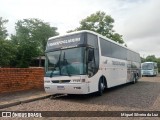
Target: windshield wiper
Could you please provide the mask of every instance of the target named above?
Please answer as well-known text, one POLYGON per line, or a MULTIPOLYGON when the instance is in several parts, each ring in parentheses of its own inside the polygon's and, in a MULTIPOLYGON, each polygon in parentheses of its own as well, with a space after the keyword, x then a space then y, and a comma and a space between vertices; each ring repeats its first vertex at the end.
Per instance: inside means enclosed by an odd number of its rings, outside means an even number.
POLYGON ((60 52, 59 58, 56 64, 55 65, 55 66, 51 72, 50 75, 51 79, 53 76, 53 72, 57 69, 54 69, 58 66, 60 71, 60 75, 61 75, 60 62, 61 53, 60 52))
POLYGON ((59 60, 56 65, 55 63, 54 65, 55 65, 53 69, 50 74, 51 79, 53 77, 53 73, 56 69, 56 68, 58 65, 59 60))
POLYGON ((60 72, 60 75, 62 75, 61 66, 62 65, 66 67, 66 71, 68 75, 68 76, 72 76, 71 75, 68 70, 68 67, 66 66, 68 63, 67 59, 65 57, 65 51, 63 55, 63 60, 61 65, 61 56, 62 52, 61 50, 58 61, 55 65, 55 66, 51 72, 50 75, 51 79, 53 77, 53 73, 56 69, 54 68, 58 67, 60 72))

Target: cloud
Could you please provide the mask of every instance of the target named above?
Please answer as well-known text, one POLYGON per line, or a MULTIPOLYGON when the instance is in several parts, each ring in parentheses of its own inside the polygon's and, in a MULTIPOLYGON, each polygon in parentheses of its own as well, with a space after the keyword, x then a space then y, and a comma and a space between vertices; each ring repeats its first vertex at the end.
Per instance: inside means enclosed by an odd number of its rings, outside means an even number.
POLYGON ((9 23, 7 24, 7 28, 9 33, 14 33, 14 27, 16 22, 25 18, 38 18, 50 23, 53 26, 58 27, 58 32, 62 34, 69 30, 74 29, 79 26, 79 21, 85 18, 91 14, 97 11, 104 11, 107 15, 111 15, 111 16, 115 21, 114 26, 114 30, 123 36, 124 41, 127 43, 128 47, 138 52, 143 56, 145 53, 145 56, 152 54, 156 55, 156 56, 160 57, 159 48, 160 42, 159 44, 160 38, 160 23, 159 25, 160 17, 159 12, 160 4, 160 0, 13 0, 15 1, 7 0, 0 0, 0 15, 5 19, 9 19, 9 23))
POLYGON ((126 12, 131 14, 126 14, 125 18, 120 24, 118 27, 118 29, 123 35, 123 37, 129 48, 131 48, 134 50, 138 51, 141 55, 142 56, 155 55, 158 57, 160 57, 160 46, 159 48, 160 42, 160 23, 159 25, 160 18, 159 11, 160 5, 160 1, 158 0, 148 0, 139 4, 136 4, 132 6, 132 9, 128 9, 128 12, 126 12))
POLYGON ((160 37, 158 36, 154 36, 156 37, 148 37, 144 39, 139 38, 132 40, 128 41, 127 43, 128 47, 133 49, 134 50, 135 50, 141 54, 141 56, 145 57, 149 55, 155 55, 159 57, 160 55, 160 49, 159 44, 160 46, 160 39, 159 41, 160 37))
POLYGON ((123 34, 124 34, 124 37, 129 40, 140 38, 147 38, 147 37, 160 35, 160 23, 159 25, 160 18, 159 11, 160 5, 160 1, 158 0, 150 0, 147 2, 142 3, 144 4, 138 4, 134 7, 130 13, 126 18, 124 24, 123 29, 121 29, 123 34))

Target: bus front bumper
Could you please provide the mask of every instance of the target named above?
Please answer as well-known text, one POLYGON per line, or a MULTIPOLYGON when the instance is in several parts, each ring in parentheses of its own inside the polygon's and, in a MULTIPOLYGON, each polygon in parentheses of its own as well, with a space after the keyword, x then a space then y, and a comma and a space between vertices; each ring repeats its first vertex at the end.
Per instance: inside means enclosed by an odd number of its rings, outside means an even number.
POLYGON ((150 76, 154 75, 154 72, 149 70, 145 70, 147 71, 144 70, 142 71, 141 72, 142 76, 145 75, 152 75, 150 76))
POLYGON ((45 83, 44 86, 44 90, 45 88, 46 93, 55 94, 88 94, 90 91, 88 83, 76 83, 72 84, 74 83, 62 84, 63 83, 59 84, 61 83, 55 84, 51 84, 53 83, 49 84, 45 83))

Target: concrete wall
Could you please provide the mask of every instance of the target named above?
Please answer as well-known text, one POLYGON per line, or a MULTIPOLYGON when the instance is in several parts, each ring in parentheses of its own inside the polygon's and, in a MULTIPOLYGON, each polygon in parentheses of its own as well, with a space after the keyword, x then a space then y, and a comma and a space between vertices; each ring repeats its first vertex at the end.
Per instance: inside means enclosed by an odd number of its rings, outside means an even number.
POLYGON ((10 92, 26 90, 33 89, 41 89, 45 88, 43 86, 44 69, 42 68, 0 68, 0 93, 10 92))

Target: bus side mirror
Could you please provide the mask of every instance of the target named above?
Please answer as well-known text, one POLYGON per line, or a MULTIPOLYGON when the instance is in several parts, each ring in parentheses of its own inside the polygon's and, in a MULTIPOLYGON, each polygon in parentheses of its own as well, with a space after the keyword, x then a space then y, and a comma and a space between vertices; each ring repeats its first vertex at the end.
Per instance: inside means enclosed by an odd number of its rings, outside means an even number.
POLYGON ((88 62, 92 61, 94 57, 94 49, 89 49, 88 52, 88 62))

